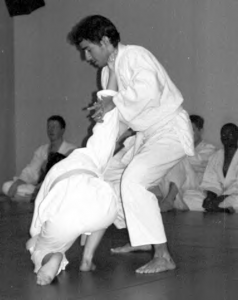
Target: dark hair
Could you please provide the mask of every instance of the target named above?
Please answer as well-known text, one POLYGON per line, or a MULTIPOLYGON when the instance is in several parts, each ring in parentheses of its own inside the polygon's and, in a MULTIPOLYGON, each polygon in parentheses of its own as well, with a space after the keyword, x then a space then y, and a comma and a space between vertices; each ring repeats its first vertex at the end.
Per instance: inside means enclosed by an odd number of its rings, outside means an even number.
POLYGON ((223 125, 221 129, 221 133, 224 129, 228 128, 237 133, 238 133, 238 128, 236 124, 232 123, 227 123, 223 125))
POLYGON ((203 129, 204 124, 204 120, 201 116, 197 115, 190 115, 190 119, 193 124, 200 130, 203 129))
POLYGON ((114 47, 118 47, 117 46, 120 41, 120 35, 115 26, 110 20, 102 16, 98 15, 93 15, 87 17, 83 19, 74 26, 69 34, 68 33, 67 39, 69 43, 78 47, 82 40, 88 40, 93 43, 98 44, 99 44, 104 36, 108 37, 111 43, 114 47))
POLYGON ((65 129, 66 127, 66 123, 63 117, 62 117, 58 115, 53 115, 47 119, 47 123, 51 121, 55 121, 59 122, 59 123, 61 127, 61 128, 65 129))

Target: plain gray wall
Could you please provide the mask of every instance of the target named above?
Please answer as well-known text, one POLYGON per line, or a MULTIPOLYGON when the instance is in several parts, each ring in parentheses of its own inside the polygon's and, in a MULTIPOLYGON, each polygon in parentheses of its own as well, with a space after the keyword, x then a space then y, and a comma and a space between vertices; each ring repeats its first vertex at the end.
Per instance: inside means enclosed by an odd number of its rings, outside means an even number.
POLYGON ((13 35, 13 21, 9 15, 4 1, 0 1, 0 135, 1 139, 0 154, 0 185, 6 180, 15 172, 15 159, 16 155, 15 150, 15 108, 14 95, 14 58, 13 35))

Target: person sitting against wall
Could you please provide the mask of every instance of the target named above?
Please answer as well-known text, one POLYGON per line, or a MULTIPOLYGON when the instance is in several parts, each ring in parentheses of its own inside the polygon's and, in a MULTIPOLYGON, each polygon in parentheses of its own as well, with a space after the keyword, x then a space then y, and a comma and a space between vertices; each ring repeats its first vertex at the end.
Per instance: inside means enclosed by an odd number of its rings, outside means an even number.
POLYGON ((238 137, 238 127, 232 123, 226 123, 221 129, 221 141, 223 145, 223 148, 216 151, 209 160, 200 188, 196 190, 189 190, 185 192, 183 199, 184 204, 187 206, 187 209, 196 211, 219 212, 225 212, 229 213, 238 212, 238 153, 237 149, 238 137))
POLYGON ((47 163, 48 163, 48 169, 51 160, 52 154, 57 152, 66 156, 70 154, 76 147, 75 145, 69 143, 64 140, 63 136, 65 132, 66 124, 65 120, 60 115, 54 115, 49 117, 47 121, 47 134, 49 139, 49 143, 41 146, 37 148, 32 159, 28 165, 23 169, 19 177, 14 177, 13 180, 4 183, 2 187, 3 193, 8 196, 14 201, 31 201, 35 196, 36 189, 40 188, 39 187, 39 183, 42 182, 44 175, 45 175, 47 163))
POLYGON ((188 156, 185 158, 169 171, 168 173, 162 180, 157 188, 161 196, 160 201, 161 212, 165 212, 174 209, 182 209, 181 204, 181 198, 183 197, 183 193, 188 189, 195 189, 201 184, 202 180, 208 161, 210 157, 216 150, 215 146, 203 140, 204 120, 201 116, 197 115, 190 115, 190 119, 192 124, 193 129, 194 141, 194 146, 195 152, 194 156, 188 156))

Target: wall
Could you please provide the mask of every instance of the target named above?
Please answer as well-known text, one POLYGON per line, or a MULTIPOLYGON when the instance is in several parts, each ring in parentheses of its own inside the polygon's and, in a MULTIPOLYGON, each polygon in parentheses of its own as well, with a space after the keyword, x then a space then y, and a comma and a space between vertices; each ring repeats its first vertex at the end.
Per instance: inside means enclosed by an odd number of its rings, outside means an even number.
POLYGON ((194 85, 194 111, 204 116, 206 121, 205 128, 205 137, 215 143, 220 143, 220 132, 221 126, 228 122, 233 122, 238 124, 238 37, 237 39, 238 25, 237 19, 238 11, 238 1, 231 0, 223 1, 211 0, 213 1, 202 1, 198 3, 196 24, 197 37, 196 42, 196 74, 197 79, 194 85))
POLYGON ((199 113, 206 118, 205 138, 215 143, 219 144, 219 131, 222 124, 227 121, 237 121, 237 116, 238 105, 236 100, 238 69, 237 65, 238 55, 237 49, 238 41, 235 36, 238 29, 236 18, 238 11, 238 2, 230 0, 225 1, 209 0, 205 1, 177 0, 119 0, 115 1, 105 0, 72 0, 68 1, 46 0, 46 6, 27 16, 15 18, 15 50, 16 128, 17 172, 25 165, 35 148, 42 143, 47 141, 45 130, 45 123, 47 116, 57 113, 64 115, 68 125, 66 138, 80 146, 87 133, 87 129, 91 123, 84 108, 91 102, 92 94, 97 88, 96 77, 96 70, 82 61, 78 52, 66 42, 67 33, 77 21, 89 14, 102 14, 108 17, 117 25, 122 37, 122 42, 132 44, 139 44, 148 48, 155 54, 167 70, 170 76, 182 92, 185 100, 184 105, 189 113, 199 113))
POLYGON ((15 169, 15 125, 14 96, 14 64, 13 41, 13 21, 10 17, 6 8, 4 1, 0 1, 0 108, 0 135, 1 139, 0 156, 0 189, 3 182, 9 179, 12 175, 15 169))

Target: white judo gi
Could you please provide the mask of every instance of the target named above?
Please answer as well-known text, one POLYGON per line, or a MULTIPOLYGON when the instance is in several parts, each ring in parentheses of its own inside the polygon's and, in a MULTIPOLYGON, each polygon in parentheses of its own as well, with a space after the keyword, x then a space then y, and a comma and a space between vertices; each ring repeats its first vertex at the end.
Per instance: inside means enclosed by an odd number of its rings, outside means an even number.
MULTIPOLYGON (((130 128, 136 132, 135 142, 121 161, 117 156, 112 159, 110 166, 104 178, 112 183, 118 195, 122 200, 115 225, 119 228, 123 228, 127 226, 132 246, 166 243, 166 238, 158 202, 154 194, 148 191, 149 187, 158 183, 167 172, 186 155, 193 155, 193 140, 192 129, 188 115, 181 107, 183 100, 182 95, 170 79, 164 69, 150 52, 142 47, 136 46, 127 46, 119 44, 118 53, 115 63, 115 69, 118 86, 118 94, 112 98, 119 111, 121 124, 126 128, 130 128)), ((106 88, 109 75, 108 67, 104 67, 102 74, 102 86, 106 88)))
POLYGON ((186 204, 190 210, 200 211, 204 211, 204 208, 202 206, 204 200, 206 196, 206 191, 210 191, 215 193, 219 196, 224 195, 229 195, 218 207, 225 208, 232 206, 238 213, 238 152, 237 150, 232 160, 225 178, 223 173, 224 157, 224 150, 220 149, 214 153, 211 157, 209 161, 199 190, 189 190, 185 192, 183 200, 186 204))
MULTIPOLYGON (((26 195, 33 194, 34 192, 42 171, 43 166, 46 164, 48 157, 50 144, 46 144, 41 146, 34 152, 34 155, 32 159, 28 165, 23 169, 19 177, 14 177, 13 180, 4 183, 2 189, 3 193, 8 196, 8 192, 13 183, 18 179, 20 179, 27 183, 23 184, 18 187, 17 191, 17 195, 24 197, 26 195)), ((65 141, 63 141, 58 151, 60 153, 64 155, 65 155, 76 148, 76 146, 65 141)))
POLYGON ((160 193, 163 198, 167 196, 171 182, 175 183, 175 184, 178 189, 178 193, 175 200, 174 207, 178 209, 185 207, 181 201, 186 190, 198 189, 202 181, 205 170, 209 159, 216 149, 214 145, 211 144, 204 141, 202 141, 195 147, 193 156, 188 156, 183 159, 169 171, 167 175, 163 178, 159 184, 158 188, 160 193))
MULTIPOLYGON (((35 273, 39 270, 43 258, 46 254, 51 253, 60 252, 64 254, 81 234, 93 232, 107 227, 115 221, 117 211, 116 196, 111 186, 103 180, 103 176, 108 163, 114 152, 115 144, 119 129, 119 123, 118 110, 115 108, 104 117, 104 122, 96 124, 93 130, 93 134, 88 141, 86 148, 77 149, 66 158, 52 167, 46 177, 36 198, 33 218, 30 230, 31 240, 26 244, 32 255, 31 258, 35 265, 35 273)), ((67 261, 64 255, 59 271, 65 268, 67 261)))

